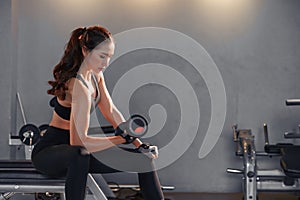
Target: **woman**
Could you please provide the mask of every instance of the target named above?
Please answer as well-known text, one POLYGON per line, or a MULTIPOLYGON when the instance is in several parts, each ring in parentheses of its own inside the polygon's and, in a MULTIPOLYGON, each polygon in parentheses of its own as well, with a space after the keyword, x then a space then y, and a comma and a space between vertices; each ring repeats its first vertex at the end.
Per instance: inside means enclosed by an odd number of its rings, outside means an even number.
MULTIPOLYGON (((52 88, 47 92, 55 96, 50 103, 54 108, 53 116, 46 133, 35 147, 32 153, 32 161, 36 169, 49 176, 57 177, 66 176, 65 194, 67 200, 83 200, 85 197, 85 191, 87 176, 88 173, 106 173, 119 172, 117 170, 105 165, 95 158, 91 153, 104 150, 119 144, 127 144, 131 143, 136 146, 139 152, 147 152, 149 163, 153 169, 151 158, 155 158, 157 154, 147 151, 148 146, 144 144, 138 139, 132 138, 125 134, 108 137, 93 137, 87 135, 91 111, 98 106, 104 117, 116 128, 121 123, 125 121, 123 116, 114 105, 106 87, 104 77, 102 72, 109 64, 109 62, 114 53, 115 46, 111 33, 103 27, 97 26, 86 28, 79 28, 73 31, 70 39, 65 49, 63 57, 55 67, 53 73, 55 81, 48 81, 52 88)), ((138 174, 140 187, 144 198, 148 200, 157 200, 164 199, 156 172, 153 170, 149 172, 138 174)))

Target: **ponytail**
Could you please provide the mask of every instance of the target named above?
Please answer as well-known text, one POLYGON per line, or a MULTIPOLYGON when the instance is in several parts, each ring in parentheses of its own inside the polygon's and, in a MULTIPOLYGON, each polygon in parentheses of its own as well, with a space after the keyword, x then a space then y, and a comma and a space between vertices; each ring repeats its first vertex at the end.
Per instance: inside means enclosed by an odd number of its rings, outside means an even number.
POLYGON ((107 39, 112 39, 111 33, 106 29, 102 27, 98 26, 87 28, 79 28, 74 30, 71 35, 70 39, 67 44, 64 52, 63 56, 58 64, 54 68, 53 73, 54 81, 47 81, 53 87, 47 91, 47 93, 53 95, 57 96, 59 99, 64 100, 66 96, 67 85, 67 81, 73 77, 75 77, 83 61, 84 57, 82 53, 82 47, 86 47, 89 51, 93 49, 102 42, 107 39))

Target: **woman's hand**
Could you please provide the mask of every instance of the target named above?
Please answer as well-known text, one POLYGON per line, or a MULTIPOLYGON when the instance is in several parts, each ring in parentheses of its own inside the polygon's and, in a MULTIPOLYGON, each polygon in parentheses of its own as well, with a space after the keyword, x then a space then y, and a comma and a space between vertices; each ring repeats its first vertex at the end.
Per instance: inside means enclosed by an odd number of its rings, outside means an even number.
POLYGON ((140 145, 137 149, 137 151, 144 154, 149 157, 149 158, 154 159, 158 158, 158 147, 153 145, 143 143, 143 144, 140 145))

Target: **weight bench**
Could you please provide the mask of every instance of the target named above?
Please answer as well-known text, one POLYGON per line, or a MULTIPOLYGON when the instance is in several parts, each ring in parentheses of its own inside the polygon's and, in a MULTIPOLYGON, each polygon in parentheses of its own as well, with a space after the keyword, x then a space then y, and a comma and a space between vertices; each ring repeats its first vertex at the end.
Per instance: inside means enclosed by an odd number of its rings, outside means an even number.
MULTIPOLYGON (((0 200, 8 199, 17 193, 32 193, 36 194, 36 200, 65 200, 64 190, 65 191, 65 178, 52 178, 42 174, 35 169, 30 159, 33 146, 29 145, 25 145, 25 160, 0 160, 0 200)), ((113 193, 110 189, 106 182, 103 178, 101 174, 88 174, 87 181, 87 191, 92 193, 94 199, 99 200, 107 200, 106 195, 114 197, 113 193), (103 191, 102 190, 99 186, 103 187, 103 191)), ((9 146, 16 146, 26 144, 24 141, 31 141, 31 138, 40 133, 38 131, 37 133, 31 132, 35 134, 28 134, 28 137, 21 139, 20 135, 23 136, 23 133, 18 136, 14 136, 10 135, 9 140, 9 146)), ((94 133, 101 133, 101 131, 107 133, 111 133, 114 129, 110 126, 105 127, 95 128, 90 130, 92 134, 94 133)), ((35 128, 36 129, 34 125, 28 124, 22 127, 35 128)), ((32 145, 34 144, 30 142, 32 145)))
MULTIPOLYGON (((2 160, 0 163, 0 192, 3 194, 0 196, 0 200, 8 199, 16 193, 46 193, 45 197, 40 197, 37 199, 46 200, 57 200, 59 199, 64 200, 65 198, 64 192, 65 184, 65 178, 54 178, 48 177, 42 174, 35 169, 30 160, 2 160)), ((104 194, 96 182, 92 174, 88 175, 87 185, 88 191, 91 192, 96 200, 107 200, 104 194)))

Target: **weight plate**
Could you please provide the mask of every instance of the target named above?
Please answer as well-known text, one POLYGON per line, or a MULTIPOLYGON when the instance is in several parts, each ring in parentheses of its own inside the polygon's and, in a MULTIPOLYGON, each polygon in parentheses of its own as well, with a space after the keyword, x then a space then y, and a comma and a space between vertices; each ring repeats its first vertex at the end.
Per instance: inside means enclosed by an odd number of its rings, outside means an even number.
POLYGON ((27 124, 23 126, 22 126, 19 132, 19 137, 21 141, 22 142, 26 145, 33 145, 37 143, 40 137, 40 131, 38 127, 32 124, 27 124))
POLYGON ((131 116, 128 125, 128 129, 129 133, 128 134, 134 137, 138 137, 139 138, 145 135, 148 129, 148 122, 143 116, 136 114, 131 116))

